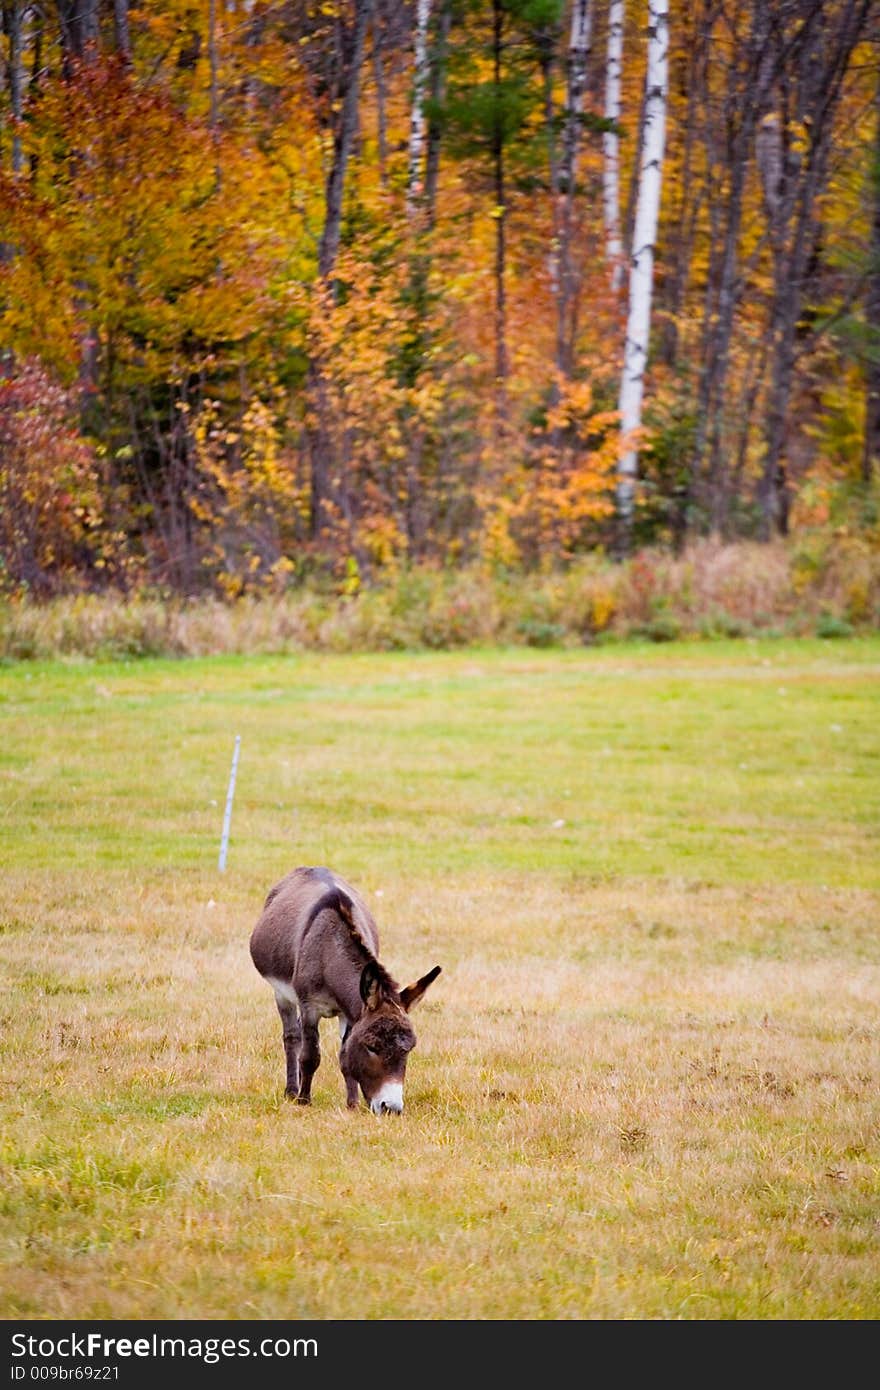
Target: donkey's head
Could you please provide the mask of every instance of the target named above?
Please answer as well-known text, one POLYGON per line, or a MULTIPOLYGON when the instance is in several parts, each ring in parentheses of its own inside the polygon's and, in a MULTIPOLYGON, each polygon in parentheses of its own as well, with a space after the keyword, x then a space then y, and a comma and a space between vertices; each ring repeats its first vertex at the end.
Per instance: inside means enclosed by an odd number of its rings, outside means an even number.
POLYGON ((403 1109, 403 1087, 408 1056, 416 1044, 416 1035, 408 1014, 440 972, 440 966, 435 967, 415 983, 400 990, 378 961, 372 959, 362 968, 360 990, 363 1006, 361 1017, 349 1028, 342 1043, 339 1060, 347 1085, 349 1104, 355 1103, 358 1086, 374 1115, 388 1112, 401 1113, 403 1109))

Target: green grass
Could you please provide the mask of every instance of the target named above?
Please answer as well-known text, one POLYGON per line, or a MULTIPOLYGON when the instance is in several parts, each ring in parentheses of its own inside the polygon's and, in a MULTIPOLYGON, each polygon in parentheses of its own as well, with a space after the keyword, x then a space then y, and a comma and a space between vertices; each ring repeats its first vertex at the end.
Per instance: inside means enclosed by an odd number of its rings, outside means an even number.
POLYGON ((0 1048, 0 1315, 7 1318, 872 1319, 880 1315, 880 936, 880 638, 439 653, 8 665, 0 670, 0 1048), (271 993, 252 968, 246 943, 268 887, 296 863, 331 863, 366 892, 381 925, 383 961, 402 983, 439 962, 444 971, 413 1018, 419 1035, 401 1118, 347 1112, 329 1023, 309 1111, 285 1103, 280 1026, 271 993), (235 734, 242 741, 227 870, 216 862, 235 734))

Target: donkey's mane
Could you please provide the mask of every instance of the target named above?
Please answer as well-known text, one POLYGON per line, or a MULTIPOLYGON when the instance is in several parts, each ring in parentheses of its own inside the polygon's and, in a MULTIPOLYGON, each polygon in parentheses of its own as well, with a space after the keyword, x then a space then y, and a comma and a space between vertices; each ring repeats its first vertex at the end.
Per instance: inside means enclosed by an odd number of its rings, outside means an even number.
POLYGON ((399 995, 399 986, 375 955, 365 940, 354 919, 352 901, 346 893, 334 886, 317 901, 311 909, 306 927, 307 930, 319 914, 326 910, 333 910, 346 926, 351 941, 361 958, 364 965, 369 964, 373 966, 376 979, 383 990, 399 995))

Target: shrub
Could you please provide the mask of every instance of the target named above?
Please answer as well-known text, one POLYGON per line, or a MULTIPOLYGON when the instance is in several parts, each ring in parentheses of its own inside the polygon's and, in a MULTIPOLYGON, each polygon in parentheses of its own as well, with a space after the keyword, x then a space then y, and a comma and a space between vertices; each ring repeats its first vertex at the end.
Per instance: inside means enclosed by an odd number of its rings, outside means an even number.
POLYGON ((98 540, 102 519, 96 459, 75 427, 76 406, 73 396, 54 382, 36 358, 23 362, 12 376, 0 377, 0 589, 10 594, 31 594, 42 598, 74 588, 103 561, 98 540))
POLYGON ((849 637, 854 634, 854 629, 851 623, 832 613, 824 612, 820 616, 816 624, 816 635, 821 638, 830 639, 849 637))
POLYGON ((566 630, 564 626, 558 623, 527 619, 518 624, 517 631, 521 639, 526 645, 534 647, 549 647, 559 645, 563 642, 566 636, 566 630))
POLYGON ((346 651, 440 649, 496 642, 545 647, 637 637, 660 643, 683 637, 734 638, 749 634, 842 637, 880 624, 880 548, 864 537, 843 536, 834 541, 825 536, 763 546, 700 541, 682 555, 643 551, 626 563, 610 562, 601 552, 578 560, 561 571, 493 571, 480 565, 456 571, 413 567, 352 591, 301 584, 283 593, 185 601, 160 595, 73 595, 36 602, 18 598, 0 605, 0 659, 25 660, 57 656, 128 658, 150 655, 204 655, 227 652, 278 653, 307 650, 346 651))

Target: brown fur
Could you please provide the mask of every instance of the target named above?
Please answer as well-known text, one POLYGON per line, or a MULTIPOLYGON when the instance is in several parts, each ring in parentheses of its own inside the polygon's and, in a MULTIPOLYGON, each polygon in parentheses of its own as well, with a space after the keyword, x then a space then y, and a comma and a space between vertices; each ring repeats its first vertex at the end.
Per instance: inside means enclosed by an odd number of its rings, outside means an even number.
POLYGON ((440 972, 439 966, 402 991, 378 959, 378 927, 361 894, 338 875, 325 868, 300 866, 271 888, 250 940, 251 957, 258 972, 272 984, 281 1018, 287 1071, 286 1091, 301 1104, 310 1103, 312 1078, 320 1062, 318 1024, 321 1017, 339 1017, 344 1034, 339 1055, 349 1108, 356 1107, 359 1088, 370 1108, 382 1109, 382 1087, 396 1082, 402 1090, 408 1056, 417 1040, 408 1013, 440 972))

